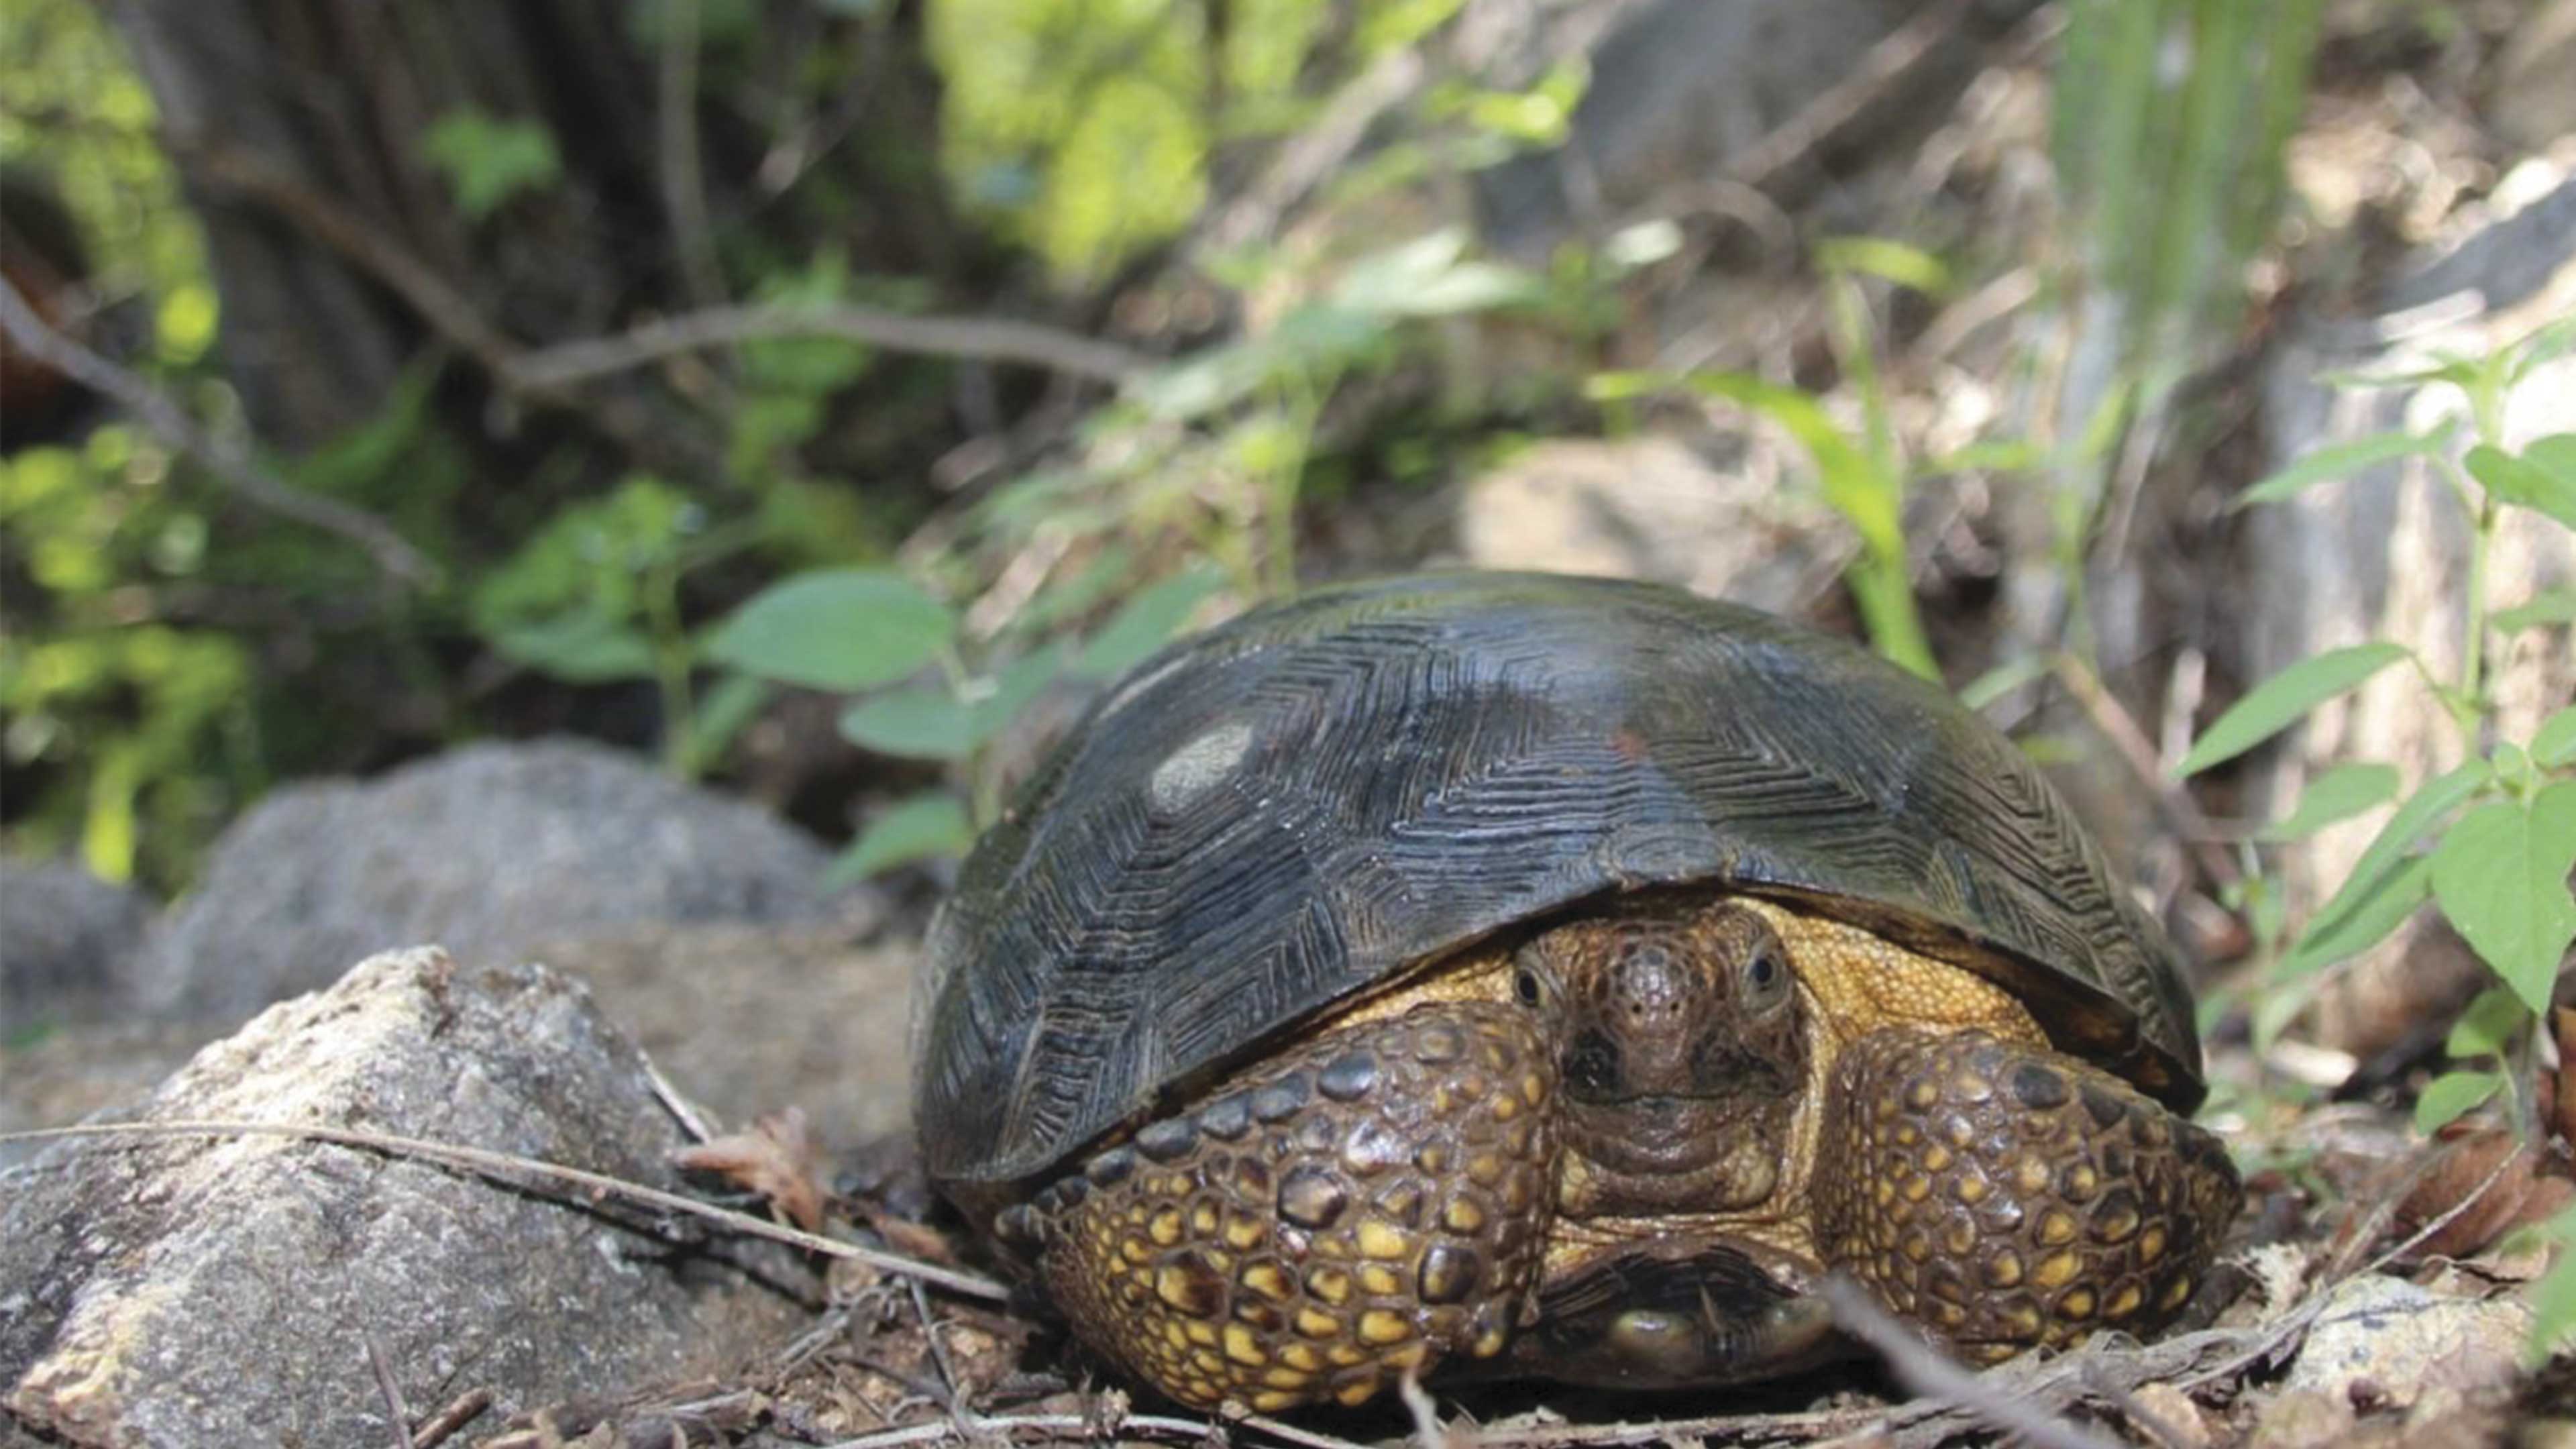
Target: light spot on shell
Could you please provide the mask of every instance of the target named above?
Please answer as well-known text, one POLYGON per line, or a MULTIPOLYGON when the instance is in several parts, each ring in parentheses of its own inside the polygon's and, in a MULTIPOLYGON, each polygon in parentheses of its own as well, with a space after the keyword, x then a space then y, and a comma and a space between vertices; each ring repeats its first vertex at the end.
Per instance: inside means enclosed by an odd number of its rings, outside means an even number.
POLYGON ((1155 810, 1167 812, 1183 809, 1229 775, 1241 761, 1252 743, 1252 726, 1239 721, 1220 725, 1192 739, 1155 768, 1148 782, 1148 799, 1155 810))

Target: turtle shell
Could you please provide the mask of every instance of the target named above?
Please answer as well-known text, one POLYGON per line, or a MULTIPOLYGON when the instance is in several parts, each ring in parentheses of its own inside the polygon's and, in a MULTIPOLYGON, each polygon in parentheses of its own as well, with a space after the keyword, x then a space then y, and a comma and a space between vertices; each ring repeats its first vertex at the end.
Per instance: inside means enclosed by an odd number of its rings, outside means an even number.
POLYGON ((2186 1111, 2203 1093, 2190 999, 2163 933, 2128 897, 2073 814, 2015 746, 1940 690, 1858 648, 1758 612, 1655 585, 1545 575, 1463 573, 1402 577, 1315 591, 1174 644, 1105 691, 972 853, 933 931, 915 1004, 915 1118, 932 1176, 955 1186, 1026 1180, 1180 1088, 1244 1061, 1325 1008, 1488 936, 1605 893, 1690 883, 1804 902, 1971 969, 2017 992, 2061 1049, 2104 1065, 2186 1111))

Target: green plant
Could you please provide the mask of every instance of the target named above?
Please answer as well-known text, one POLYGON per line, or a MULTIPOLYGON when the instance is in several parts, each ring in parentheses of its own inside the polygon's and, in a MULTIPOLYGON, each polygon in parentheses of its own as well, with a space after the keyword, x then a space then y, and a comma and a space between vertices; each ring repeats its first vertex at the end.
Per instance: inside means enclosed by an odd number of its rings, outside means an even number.
MULTIPOLYGON (((750 599, 704 636, 701 655, 748 678, 852 694, 839 725, 845 738, 880 755, 942 762, 970 781, 981 778, 973 766, 1027 704, 1061 678, 1101 681, 1137 663, 1162 645, 1223 580, 1210 570, 1189 570, 1136 592, 1084 641, 1052 628, 1065 608, 1034 609, 982 651, 984 663, 971 665, 959 645, 965 631, 957 612, 898 572, 874 567, 812 571, 786 579, 750 599)), ((834 865, 833 879, 853 880, 920 860, 961 855, 998 804, 950 784, 918 793, 879 812, 834 865)))
MULTIPOLYGON (((2451 1029, 2445 1049, 2459 1065, 2433 1080, 2417 1099, 2416 1124, 2429 1133, 2502 1093, 2527 1132, 2535 1112, 2528 1084, 2539 1056, 2538 1033, 2576 925, 2568 875, 2576 866, 2576 707, 2561 708, 2522 741, 2494 737, 2495 685, 2483 666, 2493 634, 2576 619, 2576 592, 2546 590, 2505 609, 2494 609, 2486 560, 2505 509, 2528 509, 2576 530, 2576 435, 2545 436, 2514 452, 2502 440, 2506 392, 2576 340, 2575 319, 2479 358, 2443 357, 2427 369, 2344 381, 2354 386, 2444 385, 2461 393, 2474 444, 2454 462, 2451 426, 2366 439, 2316 453, 2247 489, 2238 506, 2270 505, 2368 464, 2418 457, 2444 480, 2474 527, 2464 597, 2466 624, 2458 675, 2442 679, 2405 645, 2380 639, 2312 656, 2262 681, 2210 724, 2175 768, 2186 777, 2234 758, 2386 670, 2410 664, 2454 724, 2466 762, 2423 783, 2396 807, 2339 886, 2270 965, 2254 1017, 2258 1042, 2271 1040, 2308 1000, 2324 972, 2385 940, 2429 900, 2497 977, 2451 1029)), ((2321 774, 2267 837, 2289 841, 2397 799, 2401 779, 2395 767, 2364 761, 2321 774)), ((2576 1257, 2538 1290, 2561 1324, 2576 1316, 2576 1257)))
POLYGON ((2026 448, 1985 446, 1966 457, 1910 458, 1899 437, 1877 369, 1877 345, 1861 280, 1867 276, 1937 296, 1950 290, 1949 272, 1936 257, 1881 237, 1831 239, 1818 251, 1831 310, 1831 333, 1843 377, 1853 393, 1857 418, 1847 425, 1819 396, 1748 373, 1704 372, 1675 377, 1641 373, 1609 373, 1591 378, 1587 392, 1605 403, 1680 388, 1739 406, 1772 422, 1798 444, 1815 469, 1820 498, 1850 525, 1860 546, 1844 577, 1872 642, 1882 654, 1925 678, 1940 677, 1917 610, 1903 525, 1904 500, 1917 479, 1970 467, 2027 467, 2034 456, 2026 448))

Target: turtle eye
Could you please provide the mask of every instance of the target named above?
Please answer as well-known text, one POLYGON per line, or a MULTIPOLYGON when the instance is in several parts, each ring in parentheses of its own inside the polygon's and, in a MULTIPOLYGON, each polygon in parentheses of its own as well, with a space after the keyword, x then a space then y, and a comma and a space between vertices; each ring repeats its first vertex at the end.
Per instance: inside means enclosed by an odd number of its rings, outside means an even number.
POLYGON ((1536 972, 1528 966, 1521 966, 1515 971, 1514 990, 1517 998, 1524 1006, 1535 1007, 1540 1005, 1544 997, 1543 987, 1536 972))
POLYGON ((1782 951, 1776 942, 1764 941, 1750 953, 1744 968, 1744 979, 1748 1004, 1758 1008, 1772 1006, 1789 995, 1790 971, 1782 951))

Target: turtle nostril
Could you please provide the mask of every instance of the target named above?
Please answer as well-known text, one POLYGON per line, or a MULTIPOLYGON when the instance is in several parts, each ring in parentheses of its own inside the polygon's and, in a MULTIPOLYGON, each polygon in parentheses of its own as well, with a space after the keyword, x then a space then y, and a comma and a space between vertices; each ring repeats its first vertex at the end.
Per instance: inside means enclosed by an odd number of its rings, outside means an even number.
POLYGON ((1597 1029, 1587 1029, 1577 1035, 1566 1058, 1564 1072, 1568 1084, 1577 1096, 1598 1099, 1612 1095, 1618 1087, 1620 1075, 1620 1053, 1617 1043, 1597 1029))

